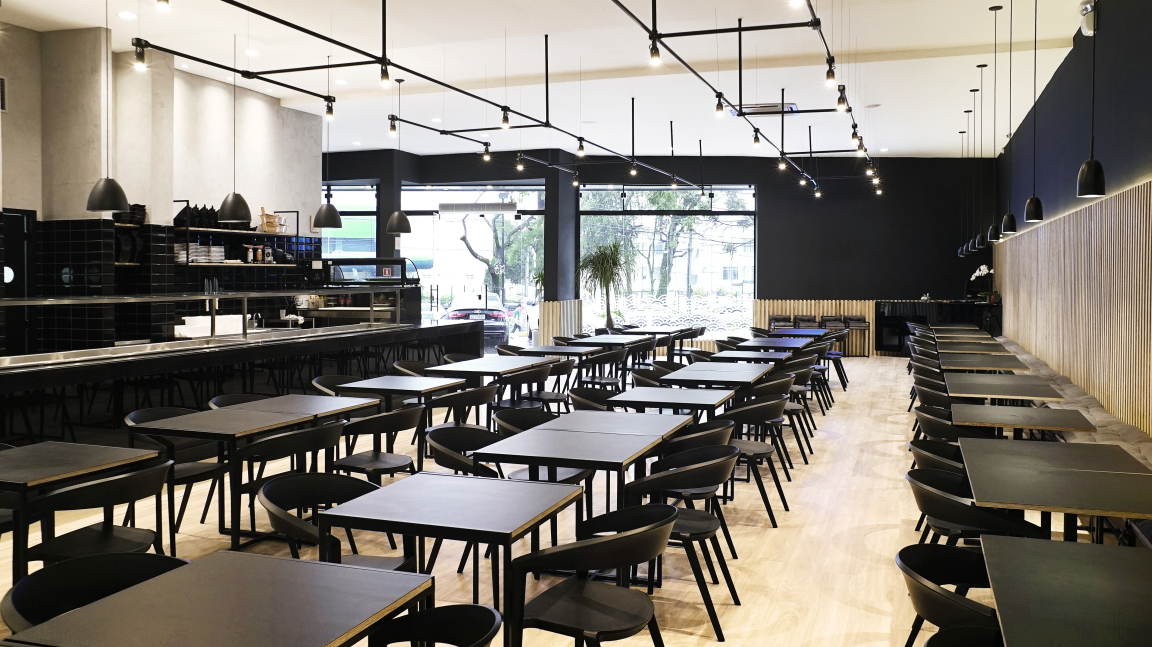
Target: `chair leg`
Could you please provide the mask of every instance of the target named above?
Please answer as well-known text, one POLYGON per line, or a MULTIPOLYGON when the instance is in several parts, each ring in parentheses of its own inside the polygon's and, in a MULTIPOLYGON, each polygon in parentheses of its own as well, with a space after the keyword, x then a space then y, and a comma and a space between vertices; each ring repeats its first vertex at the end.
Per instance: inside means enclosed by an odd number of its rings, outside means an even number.
POLYGON ((212 480, 200 521, 201 524, 204 524, 212 502, 214 491, 220 478, 212 480))
POLYGON ((700 542, 700 550, 703 557, 713 584, 718 586, 719 582, 719 579, 708 547, 706 541, 702 540, 700 542))
POLYGON ((462 574, 473 546, 473 542, 467 542, 457 569, 458 574, 462 574))
POLYGON ((726 520, 722 511, 722 506, 718 500, 714 498, 711 501, 711 510, 717 517, 720 521, 722 531, 729 549, 732 559, 738 559, 732 538, 726 523, 726 520))
POLYGON ((773 529, 778 527, 764 484, 757 465, 755 459, 748 459, 748 469, 752 472, 753 478, 756 484, 770 519, 773 529))
POLYGON ((781 482, 770 457, 765 461, 769 469, 776 488, 783 504, 784 511, 790 511, 790 510, 783 492, 781 482))
POLYGON ((685 541, 684 546, 686 553, 709 617, 718 641, 724 641, 724 637, 717 614, 712 601, 695 549, 690 541, 685 541))
POLYGON ((648 627, 654 647, 664 647, 664 643, 661 636, 656 617, 655 616, 648 622, 648 627))
POLYGON ((714 534, 710 540, 717 557, 718 564, 729 589, 733 602, 737 606, 741 605, 733 580, 721 551, 720 545, 717 538, 714 534))
POLYGON ((910 635, 906 643, 905 647, 913 647, 916 638, 923 624, 924 620, 921 616, 917 615, 913 623, 910 635))
POLYGON ((920 531, 922 526, 924 523, 927 514, 921 513, 921 514, 915 528, 916 531, 920 531))

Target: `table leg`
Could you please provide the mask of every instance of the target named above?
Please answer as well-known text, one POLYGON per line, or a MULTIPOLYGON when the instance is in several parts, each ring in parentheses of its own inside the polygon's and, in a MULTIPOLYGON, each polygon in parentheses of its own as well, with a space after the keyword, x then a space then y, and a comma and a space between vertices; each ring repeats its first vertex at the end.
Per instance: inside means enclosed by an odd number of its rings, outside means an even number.
MULTIPOLYGON (((417 550, 417 538, 413 535, 405 534, 401 536, 402 542, 402 548, 404 560, 413 559, 418 559, 417 550)), ((417 572, 420 572, 419 565, 417 565, 417 572)))
POLYGON ((1041 526, 1048 536, 1050 541, 1052 537, 1052 513, 1047 511, 1041 511, 1041 526))
MULTIPOLYGON (((540 549, 539 540, 539 534, 538 525, 532 529, 530 536, 530 541, 531 551, 535 552, 540 549)), ((538 465, 529 465, 529 480, 534 482, 536 481, 540 481, 540 469, 538 465)), ((549 468, 551 473, 554 468, 549 468)))
MULTIPOLYGON (((500 583, 500 552, 501 546, 498 544, 490 544, 491 557, 490 555, 492 574, 492 582, 493 608, 499 611, 501 606, 500 603, 501 594, 500 583)), ((503 548, 506 551, 510 550, 510 545, 503 548)), ((479 558, 478 554, 473 557, 479 558)))
POLYGON ((318 561, 323 562, 327 562, 331 560, 328 554, 328 548, 330 532, 330 526, 326 521, 322 515, 317 515, 319 518, 317 522, 318 528, 318 561))
POLYGON ((385 412, 391 412, 393 409, 393 396, 390 394, 385 394, 384 398, 385 412))
POLYGON ((229 494, 231 507, 230 512, 231 550, 239 550, 240 544, 241 508, 242 504, 241 497, 242 461, 237 458, 237 443, 234 439, 228 442, 229 450, 229 494))
MULTIPOLYGON (((506 611, 512 607, 514 596, 514 588, 512 564, 512 556, 511 543, 505 547, 502 558, 504 574, 504 607, 506 611)), ((523 642, 520 626, 514 620, 510 621, 510 615, 505 615, 504 640, 505 647, 521 647, 523 642)))
POLYGON ((1064 532, 1063 541, 1075 542, 1078 541, 1077 535, 1078 517, 1076 514, 1070 513, 1064 513, 1064 532))
POLYGON ((13 531, 13 548, 12 579, 13 585, 28 575, 27 558, 28 548, 27 544, 29 527, 26 509, 27 503, 27 492, 21 492, 19 496, 19 504, 13 511, 14 526, 13 531))
POLYGON ((625 497, 626 467, 622 466, 617 473, 617 510, 623 509, 625 506, 625 497))

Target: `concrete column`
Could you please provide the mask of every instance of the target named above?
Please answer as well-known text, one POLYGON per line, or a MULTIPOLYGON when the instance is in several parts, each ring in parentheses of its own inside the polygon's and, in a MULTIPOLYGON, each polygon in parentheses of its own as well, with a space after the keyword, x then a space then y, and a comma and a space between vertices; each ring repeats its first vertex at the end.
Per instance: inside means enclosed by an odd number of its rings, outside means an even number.
MULTIPOLYGON (((103 214, 86 212, 87 197, 94 183, 117 169, 114 147, 115 129, 109 125, 109 115, 116 114, 109 85, 110 59, 108 32, 103 27, 49 32, 41 34, 41 47, 43 219, 101 218, 103 214)), ((129 194, 129 201, 140 199, 129 194)))
POLYGON ((545 278, 544 287, 544 301, 564 301, 578 299, 578 294, 575 283, 580 243, 580 226, 578 208, 578 187, 573 187, 570 174, 549 167, 545 176, 544 263, 545 278))
POLYGON ((38 32, 8 24, 0 24, 0 76, 6 79, 8 96, 7 109, 0 118, 3 133, 0 137, 0 167, 6 169, 0 180, 0 206, 33 210, 39 213, 42 209, 41 188, 41 36, 38 32))
POLYGON ((114 63, 117 102, 116 123, 116 141, 117 163, 114 177, 120 182, 131 202, 147 205, 150 222, 170 223, 173 209, 173 173, 174 151, 173 123, 174 111, 174 68, 172 55, 152 50, 146 50, 147 69, 141 72, 134 69, 134 52, 115 54, 114 63))

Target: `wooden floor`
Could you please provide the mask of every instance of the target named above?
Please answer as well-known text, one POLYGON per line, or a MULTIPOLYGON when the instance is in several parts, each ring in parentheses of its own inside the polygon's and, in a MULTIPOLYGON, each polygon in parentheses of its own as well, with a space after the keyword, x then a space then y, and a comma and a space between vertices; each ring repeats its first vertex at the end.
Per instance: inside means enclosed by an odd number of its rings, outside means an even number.
MULTIPOLYGON (((851 389, 843 393, 834 382, 836 404, 827 417, 816 415, 819 428, 813 441, 815 452, 810 465, 797 464, 792 482, 783 484, 792 511, 784 512, 771 491, 780 528, 772 529, 753 484, 737 484, 737 498, 725 510, 740 559, 729 561, 743 605, 733 605, 723 584, 711 588, 729 645, 780 645, 812 647, 870 645, 904 645, 914 616, 893 557, 898 549, 919 539, 913 528, 919 514, 903 476, 911 462, 906 446, 913 417, 906 410, 911 380, 905 371, 906 359, 873 356, 846 360, 851 389)), ((656 610, 666 645, 683 647, 716 643, 683 551, 671 550, 667 556, 665 586, 655 594, 656 610)), ((207 488, 196 488, 177 546, 178 556, 195 559, 228 546, 212 525, 197 525, 207 488)), ((455 571, 464 544, 447 542, 435 569, 438 604, 471 602, 470 566, 462 576, 455 571)), ((355 537, 362 553, 389 554, 385 538, 360 531, 355 537)), ((0 591, 10 587, 11 534, 0 542, 0 591)), ((571 644, 570 640, 530 629, 525 644, 534 647, 571 644)), ((58 532, 99 521, 96 511, 58 519, 58 532)), ((248 549, 254 552, 288 556, 286 544, 268 541, 248 549)), ((481 566, 481 601, 491 604, 487 564, 481 566)), ((646 631, 620 645, 652 645, 646 631)), ((556 581, 546 577, 529 585, 529 596, 556 581)), ((561 532, 571 538, 572 516, 562 517, 561 532)), ((138 518, 153 519, 151 505, 141 503, 138 518)), ((263 512, 257 503, 257 526, 268 527, 263 512)), ((932 631, 927 627, 916 644, 923 644, 932 631)), ((397 446, 411 452, 406 436, 397 446)), ((528 548, 523 541, 514 554, 523 554, 528 548)), ((304 558, 316 559, 312 548, 304 558)), ((31 543, 39 541, 34 527, 31 543)))

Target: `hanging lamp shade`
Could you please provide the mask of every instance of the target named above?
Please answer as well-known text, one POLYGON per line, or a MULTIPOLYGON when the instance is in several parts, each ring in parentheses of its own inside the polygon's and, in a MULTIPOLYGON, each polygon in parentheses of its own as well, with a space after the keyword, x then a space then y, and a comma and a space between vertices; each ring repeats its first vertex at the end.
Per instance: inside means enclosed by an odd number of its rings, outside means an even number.
POLYGON ((1025 222, 1039 222, 1043 221, 1043 207, 1041 201, 1037 196, 1034 195, 1029 198, 1026 204, 1025 215, 1025 222))
POLYGON ((987 245, 985 237, 983 233, 977 235, 975 242, 976 249, 984 249, 987 245))
POLYGON ((1105 193, 1105 174, 1101 163, 1092 156, 1082 164, 1078 174, 1077 185, 1077 197, 1086 198, 1103 197, 1105 193))
POLYGON ((962 258, 965 257, 965 246, 961 245, 958 249, 957 253, 958 257, 962 258))
POLYGON ((231 192, 223 201, 218 211, 218 221, 223 222, 236 222, 251 223, 251 211, 246 201, 243 196, 235 192, 231 192))
POLYGON ((411 226, 407 215, 402 211, 395 211, 390 216, 386 224, 386 233, 392 234, 411 233, 411 226))
POLYGON ((1017 225, 1015 216, 1010 212, 1003 217, 1001 227, 1001 233, 1005 235, 1017 233, 1017 225))
POLYGON ((130 206, 124 190, 116 180, 111 178, 102 178, 93 186, 88 197, 86 210, 90 212, 119 211, 129 211, 130 206))
POLYGON ((326 202, 318 210, 314 216, 312 226, 315 228, 342 228, 342 218, 337 208, 330 203, 326 202))
POLYGON ((1001 233, 1000 229, 997 224, 993 223, 987 231, 986 240, 991 243, 992 242, 997 242, 1001 240, 1001 233))

